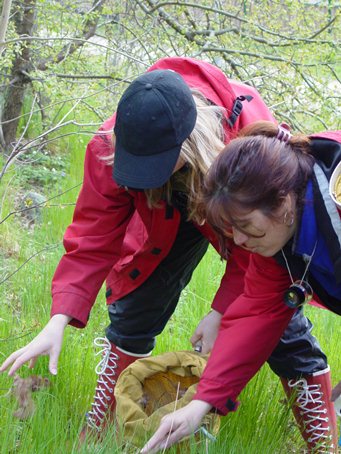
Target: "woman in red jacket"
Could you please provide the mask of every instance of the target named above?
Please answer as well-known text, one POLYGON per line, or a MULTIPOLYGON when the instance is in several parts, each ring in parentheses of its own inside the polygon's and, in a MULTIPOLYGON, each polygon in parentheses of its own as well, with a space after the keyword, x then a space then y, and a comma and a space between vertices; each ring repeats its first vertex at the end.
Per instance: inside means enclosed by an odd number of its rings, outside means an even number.
MULTIPOLYGON (((235 136, 240 128, 258 119, 273 121, 272 115, 255 90, 237 82, 229 82, 219 69, 207 63, 188 58, 167 58, 159 61, 129 86, 118 104, 117 114, 107 121, 87 146, 83 186, 78 199, 73 220, 64 237, 66 253, 61 260, 53 279, 51 320, 39 335, 29 344, 11 355, 0 368, 1 372, 12 364, 9 374, 13 374, 23 363, 30 361, 32 366, 36 357, 44 353, 50 355, 50 371, 55 374, 65 326, 69 323, 77 328, 85 326, 100 287, 105 279, 110 322, 104 338, 95 341, 103 350, 103 359, 96 369, 98 379, 93 406, 87 417, 88 427, 100 431, 106 416, 112 414, 115 407, 114 388, 120 372, 138 358, 148 356, 154 347, 155 338, 162 330, 175 309, 181 292, 190 280, 193 271, 206 251, 209 242, 216 244, 216 236, 202 220, 197 209, 197 197, 201 191, 204 175, 225 143, 235 136), (115 150, 112 139, 113 127, 115 150)), ((277 374, 288 379, 308 373, 326 371, 326 359, 314 337, 310 333, 311 323, 299 313, 292 320, 283 340, 274 351, 268 363, 277 374)), ((212 347, 222 315, 227 307, 242 292, 245 272, 250 254, 240 249, 229 259, 228 271, 213 301, 212 310, 199 325, 192 339, 193 344, 201 340, 203 353, 209 352, 212 347)), ((282 332, 292 316, 292 310, 286 309, 279 320, 282 332)))
MULTIPOLYGON (((160 428, 142 452, 147 452, 170 445, 197 428, 203 416, 213 407, 225 414, 227 406, 233 407, 239 392, 266 359, 281 335, 281 330, 273 330, 281 314, 274 308, 291 308, 300 312, 303 304, 311 300, 313 292, 322 304, 341 316, 341 225, 340 214, 329 193, 329 181, 341 158, 341 132, 321 133, 311 137, 291 135, 285 127, 266 122, 258 122, 243 129, 238 138, 230 142, 211 167, 205 182, 204 201, 207 221, 214 227, 219 237, 222 251, 230 246, 226 239, 233 238, 235 244, 252 253, 245 277, 244 293, 233 302, 224 314, 217 339, 193 401, 186 407, 164 418, 160 428)), ((301 427, 310 452, 337 453, 336 417, 330 398, 332 389, 324 371, 283 382, 284 388, 289 396, 296 390, 297 399, 294 409, 295 416, 301 427)))

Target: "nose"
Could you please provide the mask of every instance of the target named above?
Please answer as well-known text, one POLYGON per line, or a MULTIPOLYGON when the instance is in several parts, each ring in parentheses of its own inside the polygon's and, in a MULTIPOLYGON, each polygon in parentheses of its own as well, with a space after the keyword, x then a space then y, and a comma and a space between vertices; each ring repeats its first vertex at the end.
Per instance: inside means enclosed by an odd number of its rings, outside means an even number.
POLYGON ((244 244, 248 239, 248 236, 244 233, 238 230, 234 227, 232 227, 233 239, 236 245, 240 246, 244 244))

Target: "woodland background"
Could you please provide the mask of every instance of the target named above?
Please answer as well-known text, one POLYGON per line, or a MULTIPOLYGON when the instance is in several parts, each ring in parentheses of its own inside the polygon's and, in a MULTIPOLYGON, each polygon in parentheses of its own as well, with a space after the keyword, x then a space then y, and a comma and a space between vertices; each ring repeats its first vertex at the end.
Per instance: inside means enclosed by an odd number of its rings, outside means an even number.
MULTIPOLYGON (((277 118, 291 124, 294 130, 310 133, 328 129, 341 129, 340 1, 241 0, 221 1, 134 1, 100 0, 96 1, 2 0, 0 24, 0 361, 35 336, 49 318, 51 277, 62 252, 62 235, 69 222, 82 179, 84 153, 86 144, 102 122, 114 112, 120 95, 130 82, 160 57, 182 55, 204 59, 220 67, 229 76, 256 87, 277 118)), ((32 418, 21 422, 12 415, 17 403, 7 394, 13 382, 5 375, 0 376, 0 453, 43 453, 76 452, 77 436, 92 398, 96 378, 93 369, 96 363, 91 339, 102 335, 108 319, 102 291, 86 330, 67 329, 58 376, 52 379, 52 387, 35 394, 36 412, 32 418)), ((265 365, 241 396, 243 404, 237 413, 224 418, 218 442, 192 446, 192 452, 241 453, 286 453, 303 452, 302 444, 288 409, 281 402, 283 396, 277 379, 265 365)), ((211 249, 198 269, 190 285, 183 293, 178 309, 158 343, 157 352, 189 348, 188 338, 200 319, 208 310, 224 266, 211 249)), ((307 312, 316 325, 314 330, 329 358, 335 382, 341 379, 341 358, 337 349, 341 336, 337 317, 325 311, 308 307, 307 312)), ((110 437, 98 446, 90 446, 88 452, 134 452, 133 448, 117 444, 110 437)), ((47 361, 43 358, 37 364, 35 372, 47 376, 47 361)), ((20 374, 27 376, 33 373, 24 367, 20 374)))

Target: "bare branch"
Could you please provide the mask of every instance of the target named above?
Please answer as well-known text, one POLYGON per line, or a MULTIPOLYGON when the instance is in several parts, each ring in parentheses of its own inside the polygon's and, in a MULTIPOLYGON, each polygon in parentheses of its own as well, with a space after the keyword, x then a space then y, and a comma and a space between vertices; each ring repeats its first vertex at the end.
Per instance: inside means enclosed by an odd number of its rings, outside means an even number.
MULTIPOLYGON (((63 100, 48 104, 45 108, 46 109, 54 107, 61 104, 64 105, 69 102, 76 101, 80 99, 82 100, 90 98, 106 91, 112 87, 115 87, 119 84, 115 83, 100 89, 101 90, 97 90, 90 94, 85 96, 83 95, 81 98, 77 97, 73 97, 67 98, 63 100)), ((14 118, 12 119, 18 119, 27 117, 31 113, 26 113, 21 115, 14 118)), ((122 82, 129 83, 130 83, 131 78, 126 78, 128 79, 122 79, 122 82)), ((8 120, 10 121, 6 121, 0 122, 0 125, 5 124, 13 120, 8 120)), ((37 109, 32 112, 35 113, 40 112, 40 109, 37 109)), ((133 78, 136 76, 134 75, 131 77, 133 78)))
POLYGON ((325 65, 328 67, 328 68, 332 73, 335 78, 340 84, 341 87, 341 80, 337 73, 336 72, 332 67, 330 64, 325 65))
POLYGON ((39 41, 43 42, 56 41, 69 41, 79 43, 87 44, 95 46, 106 49, 113 52, 121 55, 144 66, 144 67, 148 67, 148 63, 146 63, 128 54, 127 53, 100 43, 95 42, 81 38, 67 37, 53 37, 45 38, 37 36, 24 36, 24 35, 19 38, 15 38, 7 40, 2 44, 6 45, 12 43, 27 41, 39 41))
POLYGON ((42 207, 48 203, 48 202, 57 198, 73 190, 78 187, 80 187, 82 183, 78 183, 70 188, 62 192, 61 192, 54 196, 49 198, 43 202, 40 203, 33 206, 27 207, 19 210, 15 210, 9 213, 0 221, 0 225, 4 223, 7 219, 15 214, 23 213, 24 212, 37 208, 42 207))
POLYGON ((50 73, 49 76, 54 76, 59 78, 72 79, 98 79, 106 79, 120 81, 124 81, 124 79, 107 75, 78 75, 66 74, 54 73, 50 73))
POLYGON ((296 37, 291 39, 287 38, 287 42, 277 41, 279 42, 269 41, 264 38, 259 37, 245 33, 241 30, 235 27, 226 28, 215 30, 211 29, 195 30, 189 31, 187 32, 189 36, 207 36, 211 37, 220 36, 229 33, 233 33, 241 37, 249 39, 271 47, 286 47, 304 44, 325 44, 329 45, 333 47, 338 47, 338 42, 331 40, 316 40, 308 38, 300 38, 296 37))
POLYGON ((30 111, 28 120, 22 133, 19 139, 15 145, 3 167, 2 171, 0 173, 0 183, 7 169, 14 160, 21 154, 20 149, 20 144, 30 124, 33 113, 35 101, 37 96, 35 95, 30 111))
MULTIPOLYGON (((0 174, 0 182, 8 169, 18 157, 27 151, 31 147, 38 144, 36 143, 46 136, 59 129, 63 127, 69 125, 82 126, 91 125, 95 124, 82 124, 77 122, 73 120, 69 120, 62 123, 60 123, 46 131, 41 134, 28 142, 22 147, 16 148, 14 153, 12 152, 7 160, 4 165, 0 174)), ((97 122, 95 125, 98 126, 97 122)), ((70 135, 69 133, 65 135, 70 135)))
MULTIPOLYGON (((308 38, 283 35, 268 29, 254 22, 249 20, 242 17, 238 14, 234 14, 230 13, 225 10, 215 8, 200 4, 189 2, 168 1, 156 3, 155 0, 146 0, 151 7, 150 9, 143 7, 144 11, 148 14, 152 14, 154 12, 158 10, 162 10, 163 6, 184 6, 199 9, 206 11, 213 12, 220 15, 228 17, 242 23, 255 26, 265 33, 272 35, 277 36, 282 39, 293 41, 297 42, 302 41, 309 43, 314 42, 320 43, 324 41, 314 41, 314 38, 320 34, 332 25, 338 17, 339 15, 337 14, 331 19, 319 30, 314 34, 308 38)), ((332 45, 332 41, 325 41, 325 42, 332 45)), ((137 0, 137 3, 141 6, 141 2, 137 0)), ((278 46, 281 45, 277 43, 278 46)), ((163 10, 163 14, 165 13, 163 10)))
MULTIPOLYGON (((34 331, 33 329, 29 329, 19 335, 15 336, 10 336, 6 338, 0 338, 0 342, 6 342, 14 340, 23 338, 29 335, 34 331)), ((2 356, 6 357, 5 356, 2 352, 2 356)), ((0 388, 5 390, 7 388, 0 388)), ((5 397, 6 395, 5 396, 1 396, 1 397, 5 397)), ((7 389, 12 389, 10 388, 9 388, 7 389)))
POLYGON ((0 281, 0 285, 1 285, 8 280, 14 275, 18 272, 31 260, 43 252, 48 251, 50 251, 59 247, 59 244, 54 244, 56 245, 49 246, 42 249, 38 251, 31 256, 26 260, 14 271, 10 273, 6 276, 0 281))
MULTIPOLYGON (((84 42, 80 41, 76 41, 72 44, 68 44, 56 55, 40 61, 36 63, 36 68, 43 71, 47 69, 49 63, 59 63, 65 60, 68 56, 73 54, 78 48, 84 45, 84 42)), ((95 19, 90 18, 85 21, 82 32, 82 37, 86 43, 95 34, 99 18, 99 16, 96 16, 95 19)), ((100 0, 96 1, 89 12, 100 11, 102 8, 105 0, 100 0)))
MULTIPOLYGON (((309 39, 312 40, 317 36, 327 29, 340 17, 340 13, 339 13, 332 18, 331 19, 328 23, 319 30, 312 35, 311 35, 309 39)), ((338 11, 340 12, 340 10, 338 11)))
MULTIPOLYGON (((286 63, 296 67, 313 67, 328 64, 324 62, 308 63, 302 63, 286 57, 269 54, 265 54, 238 49, 228 49, 225 47, 216 47, 209 44, 211 43, 197 39, 195 31, 189 31, 162 8, 164 5, 190 6, 194 8, 199 8, 204 10, 213 11, 216 13, 225 15, 249 24, 252 22, 221 10, 192 3, 174 2, 161 2, 156 4, 155 0, 146 0, 146 2, 152 9, 147 9, 140 0, 136 0, 136 2, 148 15, 157 10, 160 17, 177 32, 188 39, 190 41, 195 43, 201 48, 200 53, 216 52, 222 55, 241 55, 258 58, 259 59, 286 63)), ((232 67, 235 72, 237 69, 236 65, 232 66, 232 67)), ((230 58, 224 61, 231 61, 230 58)), ((259 26, 263 30, 267 31, 267 30, 259 26)))
POLYGON ((242 55, 259 58, 260 59, 281 62, 286 63, 296 67, 308 67, 325 66, 329 64, 323 61, 318 61, 315 63, 304 63, 286 58, 258 53, 241 50, 230 49, 218 47, 205 47, 202 52, 215 52, 224 54, 225 53, 229 54, 242 55))
POLYGON ((3 0, 2 11, 0 21, 0 57, 1 57, 3 50, 5 46, 3 43, 5 40, 8 24, 12 0, 3 0))

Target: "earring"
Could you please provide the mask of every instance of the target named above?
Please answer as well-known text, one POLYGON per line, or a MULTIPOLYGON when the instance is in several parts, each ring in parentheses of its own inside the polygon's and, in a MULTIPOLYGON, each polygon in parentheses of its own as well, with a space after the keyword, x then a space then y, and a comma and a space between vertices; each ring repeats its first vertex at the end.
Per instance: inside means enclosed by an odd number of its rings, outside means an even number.
POLYGON ((294 213, 291 211, 286 211, 283 218, 283 224, 287 225, 288 226, 292 226, 294 222, 294 213))

